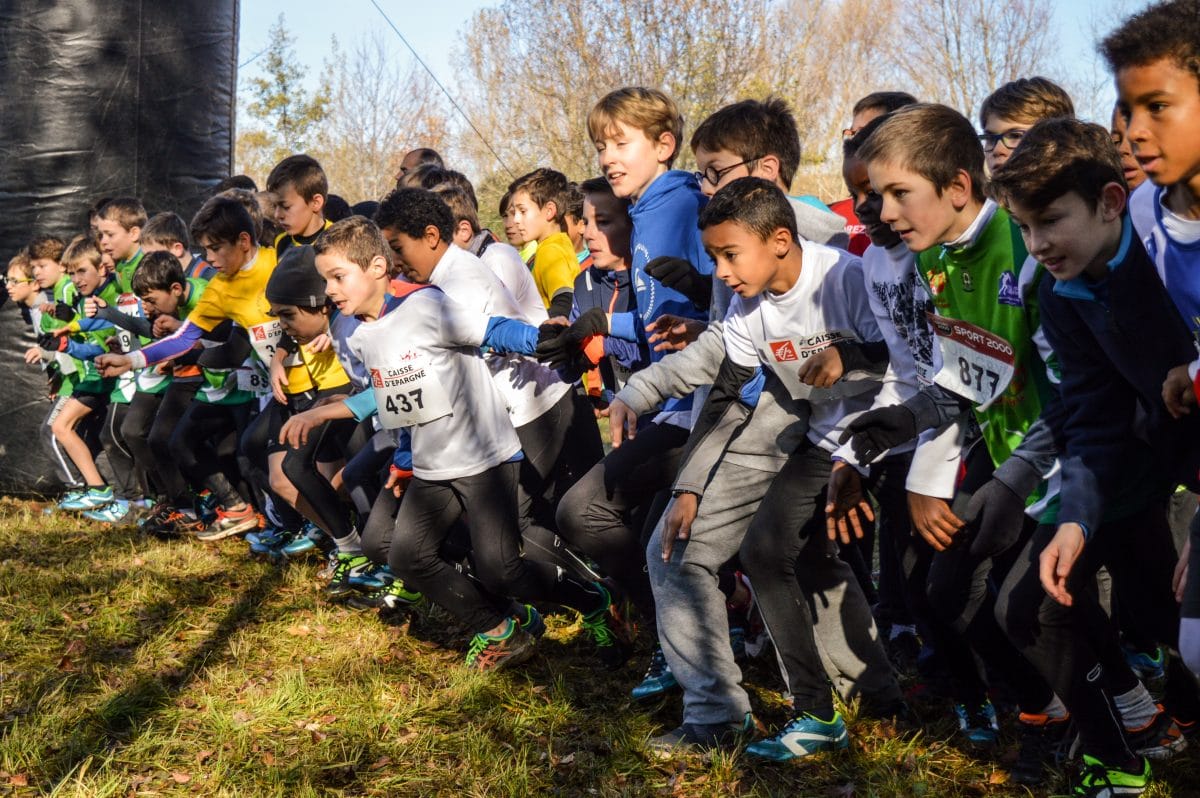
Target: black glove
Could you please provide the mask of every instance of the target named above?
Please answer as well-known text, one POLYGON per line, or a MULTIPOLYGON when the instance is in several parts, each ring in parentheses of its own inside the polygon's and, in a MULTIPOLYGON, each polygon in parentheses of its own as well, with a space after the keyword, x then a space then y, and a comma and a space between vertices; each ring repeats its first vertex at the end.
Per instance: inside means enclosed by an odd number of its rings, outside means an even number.
POLYGON ((37 338, 38 346, 45 350, 56 352, 66 352, 69 342, 67 336, 53 335, 49 333, 41 333, 37 338))
POLYGON ((1007 485, 994 477, 982 486, 972 495, 962 516, 965 528, 975 530, 970 547, 971 555, 991 557, 1001 554, 1015 544, 1023 529, 1025 514, 1025 501, 1007 485))
MULTIPOLYGON (((609 329, 607 316, 600 308, 593 308, 580 316, 571 325, 558 329, 562 330, 555 337, 540 341, 535 352, 537 359, 554 369, 562 369, 571 367, 586 339, 594 335, 607 334, 609 329)), ((539 329, 539 341, 542 336, 539 329)))
POLYGON ((539 346, 543 343, 557 338, 566 329, 567 325, 554 324, 546 322, 538 326, 538 336, 537 343, 539 346))
POLYGON ((844 443, 849 439, 854 454, 860 463, 867 464, 873 461, 885 451, 915 438, 917 434, 915 415, 904 405, 894 405, 866 412, 849 424, 840 437, 839 442, 844 443))
POLYGON ((650 261, 645 267, 645 272, 664 285, 686 296, 698 309, 707 310, 711 302, 712 290, 712 277, 701 273, 687 260, 668 256, 661 256, 650 261))
POLYGON ((75 310, 69 305, 63 302, 56 302, 53 314, 58 321, 69 322, 75 318, 76 314, 75 310))

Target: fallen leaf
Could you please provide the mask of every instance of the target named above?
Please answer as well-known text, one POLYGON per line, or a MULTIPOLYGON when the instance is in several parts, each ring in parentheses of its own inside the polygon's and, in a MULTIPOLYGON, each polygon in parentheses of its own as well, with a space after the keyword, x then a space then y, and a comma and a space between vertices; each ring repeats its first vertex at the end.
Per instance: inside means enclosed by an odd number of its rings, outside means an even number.
POLYGON ((995 770, 989 775, 988 782, 990 784, 997 785, 1007 783, 1009 776, 1005 771, 995 770))
POLYGON ((185 784, 191 781, 191 775, 181 772, 172 772, 171 777, 176 783, 185 784))
POLYGON ((575 759, 575 753, 571 753, 558 759, 557 765, 570 765, 574 763, 575 759))
POLYGON ((317 743, 327 739, 328 735, 325 733, 318 731, 311 731, 310 733, 314 743, 317 743))
POLYGON ((391 764, 392 760, 389 756, 382 756, 370 765, 369 764, 368 770, 373 771, 379 770, 391 764))
POLYGON ((323 725, 328 725, 334 723, 337 719, 337 715, 328 714, 321 716, 316 720, 323 725))
POLYGON ((418 737, 418 731, 407 729, 397 737, 396 742, 402 744, 410 742, 418 737))
POLYGON ((261 755, 261 760, 263 764, 269 766, 273 766, 276 762, 275 756, 270 752, 263 752, 261 755))
POLYGON ((9 785, 16 787, 24 787, 28 786, 28 775, 23 773, 17 773, 19 774, 14 774, 9 777, 9 785))
POLYGON ((202 750, 196 754, 196 758, 197 764, 201 765, 210 758, 213 754, 213 750, 202 750))
MULTIPOLYGON (((138 557, 134 557, 130 562, 131 566, 139 567, 145 564, 145 562, 142 558, 138 557)), ((182 783, 187 783, 185 782, 179 782, 182 783)))
POLYGON ((295 624, 286 630, 289 635, 296 636, 307 636, 312 633, 311 629, 305 624, 295 624))

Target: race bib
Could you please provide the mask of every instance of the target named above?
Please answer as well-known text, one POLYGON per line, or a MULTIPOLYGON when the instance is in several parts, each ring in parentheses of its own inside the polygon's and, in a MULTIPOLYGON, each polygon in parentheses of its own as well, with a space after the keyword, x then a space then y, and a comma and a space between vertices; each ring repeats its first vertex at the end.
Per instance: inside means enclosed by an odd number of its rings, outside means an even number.
POLYGON ((847 374, 830 388, 816 388, 800 381, 799 371, 810 359, 839 341, 847 340, 851 337, 836 331, 826 331, 809 336, 764 342, 765 348, 760 349, 760 358, 770 366, 793 399, 821 402, 830 401, 862 393, 878 387, 878 377, 871 379, 848 379, 851 375, 847 374))
POLYGON ((936 338, 943 365, 934 377, 934 383, 976 404, 978 410, 984 410, 1006 390, 1014 373, 1015 356, 1011 344, 1003 338, 972 324, 942 317, 929 312, 928 317, 936 338))
MULTIPOLYGON (((275 352, 283 335, 282 327, 276 319, 263 323, 250 326, 248 330, 249 338, 255 353, 261 362, 269 369, 275 352)), ((303 364, 298 352, 288 356, 283 363, 287 367, 298 366, 303 364)))
POLYGON ((377 402, 380 422, 384 428, 393 429, 427 423, 450 414, 452 407, 442 384, 430 370, 428 362, 421 358, 415 358, 397 367, 370 368, 371 383, 377 402))
POLYGON ((69 355, 64 352, 54 352, 54 358, 58 364, 60 372, 65 376, 75 374, 77 371, 76 361, 69 355))
POLYGON ((236 383, 238 390, 251 393, 258 397, 270 392, 269 380, 260 367, 256 365, 236 369, 236 383))

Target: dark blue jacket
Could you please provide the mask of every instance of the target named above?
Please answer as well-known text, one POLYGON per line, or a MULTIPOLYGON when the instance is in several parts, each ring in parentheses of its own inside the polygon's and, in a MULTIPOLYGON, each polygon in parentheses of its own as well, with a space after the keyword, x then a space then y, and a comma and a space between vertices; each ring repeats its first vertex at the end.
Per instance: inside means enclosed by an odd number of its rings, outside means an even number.
POLYGON ((1109 276, 1098 282, 1084 276, 1068 281, 1042 280, 1038 290, 1043 331, 1058 357, 1062 377, 1056 394, 1042 411, 1055 436, 1062 465, 1060 523, 1075 522, 1094 532, 1115 496, 1127 497, 1131 483, 1161 474, 1164 487, 1172 480, 1194 485, 1196 466, 1187 464, 1199 447, 1200 415, 1195 413, 1178 422, 1170 417, 1161 398, 1162 385, 1169 369, 1195 360, 1197 352, 1190 333, 1163 286, 1154 265, 1126 217, 1119 251, 1109 264, 1109 276), (1138 448, 1148 443, 1156 475, 1136 465, 1138 448))

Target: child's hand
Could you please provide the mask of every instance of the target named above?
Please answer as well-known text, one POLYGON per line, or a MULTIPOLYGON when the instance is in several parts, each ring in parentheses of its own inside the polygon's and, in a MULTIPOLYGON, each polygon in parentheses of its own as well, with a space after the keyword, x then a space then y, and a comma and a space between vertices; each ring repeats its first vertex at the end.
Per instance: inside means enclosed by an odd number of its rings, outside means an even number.
POLYGON ((40 313, 47 314, 53 314, 56 306, 54 302, 47 302, 37 306, 40 313))
POLYGON ((655 351, 680 351, 696 340, 707 326, 704 322, 668 314, 664 314, 646 326, 646 330, 649 334, 648 341, 655 351))
POLYGON ((1188 576, 1188 571, 1190 556, 1191 541, 1190 536, 1185 542, 1181 550, 1177 564, 1173 574, 1172 584, 1172 588, 1177 603, 1182 603, 1184 598, 1188 576))
POLYGON ((291 416, 283 425, 278 436, 278 442, 294 448, 298 448, 306 444, 311 430, 321 425, 324 421, 314 408, 291 416))
POLYGON ((830 346, 825 349, 809 357, 799 369, 798 376, 801 382, 817 388, 829 388, 843 376, 844 369, 840 353, 835 347, 830 346))
POLYGON ((863 521, 873 522, 875 517, 870 503, 862 491, 861 480, 857 470, 844 461, 836 460, 833 464, 828 484, 825 510, 828 538, 833 541, 840 539, 843 544, 849 544, 851 540, 850 533, 852 529, 856 540, 864 537, 863 521))
POLYGON ((1049 596, 1061 604, 1068 607, 1072 606, 1073 599, 1065 586, 1073 567, 1086 543, 1082 527, 1075 523, 1060 524, 1054 537, 1039 556, 1039 571, 1041 584, 1049 596))
POLYGON ((1197 399, 1192 381, 1188 373, 1190 367, 1186 364, 1170 369, 1162 387, 1162 396, 1167 409, 1173 418, 1177 419, 1191 412, 1191 407, 1197 405, 1197 399))
POLYGON ((626 439, 631 440, 636 436, 638 417, 627 404, 615 397, 608 405, 610 432, 613 448, 619 448, 626 439))
POLYGON ((954 537, 963 527, 963 521, 957 517, 951 509, 949 502, 941 498, 908 492, 908 507, 914 530, 936 551, 944 551, 953 543, 954 537))
POLYGON ((677 540, 689 540, 692 525, 698 513, 699 498, 695 493, 683 492, 673 498, 665 514, 661 542, 663 562, 669 562, 677 540))
POLYGON ((152 333, 153 337, 160 338, 169 335, 178 329, 182 323, 178 318, 160 313, 154 320, 152 326, 152 333))
POLYGON ((96 357, 94 362, 103 377, 116 377, 131 370, 131 360, 129 356, 121 354, 107 353, 96 357))
POLYGON ((323 352, 327 350, 331 347, 332 343, 330 336, 326 333, 322 333, 315 337, 304 346, 310 353, 315 354, 323 352))
POLYGON ((107 307, 107 302, 98 297, 87 297, 84 301, 84 315, 89 318, 94 318, 97 314, 98 310, 107 307))
POLYGON ((406 490, 408 485, 412 478, 413 472, 409 470, 402 469, 392 464, 389 468, 389 475, 384 487, 391 490, 395 498, 400 499, 406 490))
MULTIPOLYGON (((276 401, 282 404, 287 404, 287 395, 285 390, 289 383, 287 376, 286 369, 281 358, 275 357, 271 361, 269 379, 272 393, 276 401)), ((281 437, 280 442, 283 442, 281 437)))
POLYGON ((34 346, 27 349, 24 355, 24 360, 26 364, 33 365, 41 361, 42 357, 42 351, 40 347, 34 346))

